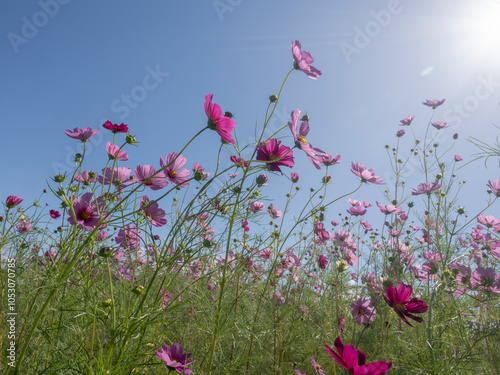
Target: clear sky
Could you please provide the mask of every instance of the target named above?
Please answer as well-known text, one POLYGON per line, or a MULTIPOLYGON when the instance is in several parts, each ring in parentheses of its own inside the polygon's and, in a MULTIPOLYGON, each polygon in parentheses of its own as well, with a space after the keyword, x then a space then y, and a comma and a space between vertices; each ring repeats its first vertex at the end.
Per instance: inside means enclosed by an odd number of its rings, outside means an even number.
MULTIPOLYGON (((139 164, 158 165, 160 156, 180 149, 207 122, 203 107, 205 95, 211 93, 223 110, 235 113, 237 138, 244 142, 253 136, 255 124, 262 125, 268 96, 277 92, 284 77, 292 65, 291 42, 298 39, 315 60, 313 65, 324 73, 316 82, 297 70, 288 80, 277 113, 276 127, 285 125, 291 111, 298 108, 310 115, 311 132, 308 141, 333 155, 342 154, 342 163, 331 170, 334 184, 329 187, 331 198, 357 186, 358 180, 349 171, 351 161, 363 163, 384 178, 389 170, 384 144, 395 145, 399 120, 415 114, 414 127, 418 137, 422 137, 433 110, 420 104, 426 99, 446 99, 445 105, 437 109, 433 120, 447 122, 450 128, 441 130, 443 150, 453 144, 452 133, 460 133, 455 148, 447 155, 450 162, 456 152, 468 161, 476 150, 465 139, 471 136, 490 142, 500 132, 492 124, 500 124, 500 22, 500 0, 367 0, 363 1, 231 0, 202 1, 60 0, 1 1, 0 8, 0 127, 1 131, 0 164, 0 199, 19 194, 29 203, 46 187, 46 178, 67 169, 79 143, 67 137, 63 130, 86 126, 102 129, 88 153, 88 169, 100 171, 106 159, 105 144, 112 137, 102 126, 105 120, 126 124, 141 143, 139 148, 128 149, 130 160, 126 165, 133 169, 139 164)), ((466 166, 459 172, 468 182, 463 198, 471 205, 485 203, 487 179, 500 179, 497 160, 491 160, 486 170, 480 162, 466 166)), ((215 133, 206 133, 185 152, 189 167, 197 161, 209 171, 213 170, 219 142, 215 133)), ((296 151, 296 171, 300 173, 304 188, 314 185, 324 175, 312 167, 306 157, 296 151)), ((356 193, 356 199, 382 200, 380 188, 371 186, 356 193)), ((410 131, 401 141, 404 149, 411 148, 410 131)), ((411 188, 423 181, 410 175, 411 188)), ((335 211, 345 211, 346 205, 342 204, 335 211)))

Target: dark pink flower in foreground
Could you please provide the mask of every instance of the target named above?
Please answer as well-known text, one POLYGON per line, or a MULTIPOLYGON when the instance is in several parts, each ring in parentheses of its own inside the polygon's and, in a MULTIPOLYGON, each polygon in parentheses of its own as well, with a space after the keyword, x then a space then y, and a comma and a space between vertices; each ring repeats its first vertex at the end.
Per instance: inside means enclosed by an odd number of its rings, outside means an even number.
POLYGON ((213 94, 209 94, 205 96, 205 102, 204 107, 206 114, 208 118, 207 125, 209 129, 216 131, 224 142, 235 144, 234 140, 232 138, 231 133, 235 127, 235 123, 233 119, 225 116, 221 109, 219 105, 212 102, 213 94))
POLYGON ((108 154, 109 159, 113 160, 114 159, 121 161, 128 161, 128 155, 125 151, 121 150, 119 146, 112 144, 108 141, 106 145, 106 150, 108 154))
POLYGON ((20 204, 23 200, 23 199, 17 196, 8 196, 6 200, 6 205, 9 209, 14 207, 20 204))
POLYGON ((103 126, 105 128, 111 131, 116 134, 117 133, 127 133, 128 129, 128 126, 124 124, 123 123, 119 125, 118 124, 114 124, 110 121, 108 119, 103 126))
POLYGON ((337 363, 352 374, 357 375, 375 375, 386 374, 392 366, 392 362, 381 361, 368 364, 366 364, 366 357, 365 353, 351 345, 344 345, 340 337, 337 337, 334 343, 336 351, 333 351, 328 345, 324 344, 327 350, 337 363))
POLYGON ((89 192, 82 195, 79 200, 75 199, 73 203, 73 210, 75 214, 73 217, 72 209, 68 210, 68 222, 73 225, 75 224, 79 224, 81 228, 87 231, 92 231, 98 225, 99 221, 99 209, 98 207, 101 201, 99 200, 93 202, 93 193, 89 192))
POLYGON ((356 302, 351 302, 352 315, 356 323, 361 325, 365 325, 370 323, 374 321, 376 317, 376 309, 371 305, 371 300, 364 297, 360 297, 356 302))
POLYGON ((307 52, 301 50, 301 45, 299 41, 292 41, 292 53, 294 61, 294 69, 298 70, 302 70, 307 76, 313 79, 316 79, 322 74, 321 71, 311 65, 314 61, 313 57, 307 52))
POLYGON ((439 121, 435 122, 432 122, 431 125, 437 129, 439 130, 442 129, 449 127, 448 126, 447 124, 439 121))
POLYGON ((160 227, 166 224, 168 222, 165 218, 166 214, 164 210, 160 209, 158 203, 155 201, 150 201, 148 197, 144 196, 141 200, 140 205, 141 203, 142 211, 148 221, 150 221, 152 225, 156 227, 160 227))
POLYGON ((422 183, 417 186, 417 190, 413 189, 414 188, 410 189, 412 191, 411 195, 414 196, 424 194, 428 194, 428 195, 432 192, 441 188, 441 184, 438 184, 438 180, 434 180, 436 181, 428 184, 422 183))
POLYGON ((32 230, 32 226, 30 222, 28 221, 22 221, 16 226, 16 230, 18 233, 22 233, 29 232, 32 230))
POLYGON ((165 363, 169 370, 175 370, 182 374, 190 374, 193 372, 186 367, 195 362, 196 361, 187 361, 193 355, 190 353, 183 353, 183 347, 179 344, 174 344, 170 347, 167 345, 163 345, 161 349, 156 351, 157 357, 165 363))
POLYGON ((414 118, 414 116, 412 115, 410 115, 405 118, 406 119, 400 120, 400 126, 409 126, 413 120, 414 118))
POLYGON ((56 219, 60 217, 61 216, 59 212, 55 210, 50 210, 49 213, 51 217, 51 218, 56 219))
POLYGON ((500 180, 489 180, 487 185, 497 197, 500 197, 500 180))
POLYGON ((268 167, 271 171, 277 171, 283 174, 279 166, 283 166, 292 167, 294 164, 293 151, 289 147, 281 145, 281 141, 273 138, 268 140, 265 144, 260 146, 257 151, 256 160, 267 162, 266 163, 268 167))
POLYGON ((317 169, 321 170, 320 163, 322 161, 322 157, 327 155, 326 153, 318 148, 313 147, 305 138, 309 132, 309 126, 308 121, 301 121, 300 129, 298 124, 300 119, 301 110, 297 109, 291 113, 291 122, 287 122, 289 127, 295 140, 295 145, 300 149, 304 151, 311 162, 317 169))
POLYGON ((177 156, 177 153, 174 152, 166 155, 165 162, 161 156, 160 159, 160 164, 162 168, 166 168, 163 171, 164 175, 172 184, 177 185, 181 187, 187 186, 189 178, 190 173, 188 169, 182 169, 185 165, 187 163, 187 159, 181 155, 177 156))
POLYGON ((320 254, 318 258, 318 262, 320 269, 325 269, 328 263, 326 256, 322 254, 320 254))
POLYGON ((445 99, 440 100, 434 99, 430 100, 428 99, 424 102, 421 103, 432 108, 433 109, 434 109, 441 105, 445 102, 445 99))
POLYGON ((99 131, 99 129, 94 130, 89 127, 87 127, 83 129, 83 130, 79 128, 74 128, 73 131, 69 130, 65 130, 65 134, 71 138, 81 140, 82 142, 86 142, 91 138, 96 135, 99 131))
POLYGON ((359 163, 353 164, 355 163, 351 163, 351 171, 360 178, 362 182, 368 182, 379 185, 384 183, 381 177, 377 176, 375 176, 375 171, 372 169, 367 170, 365 166, 363 164, 359 163))
POLYGON ((459 155, 456 154, 454 157, 454 159, 456 162, 463 161, 463 158, 459 155))
POLYGON ((412 292, 412 285, 406 285, 402 282, 396 287, 391 285, 386 290, 384 298, 388 305, 393 308, 399 317, 407 324, 413 327, 406 318, 407 317, 414 320, 419 323, 423 323, 425 320, 412 314, 419 313, 417 314, 424 313, 428 310, 428 306, 422 301, 416 298, 410 299, 412 292))
POLYGON ((151 190, 158 190, 163 188, 168 185, 168 181, 164 179, 164 173, 161 172, 157 174, 155 168, 149 165, 140 166, 140 165, 135 168, 134 177, 136 182, 141 183, 146 187, 151 188, 151 190))

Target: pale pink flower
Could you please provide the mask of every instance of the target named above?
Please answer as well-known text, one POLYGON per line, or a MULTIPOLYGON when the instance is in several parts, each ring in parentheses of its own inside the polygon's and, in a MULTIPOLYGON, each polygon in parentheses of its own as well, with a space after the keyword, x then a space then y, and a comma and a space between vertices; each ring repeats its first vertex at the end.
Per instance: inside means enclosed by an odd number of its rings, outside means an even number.
POLYGON ((302 70, 307 76, 313 79, 316 79, 322 74, 320 70, 310 65, 314 62, 314 60, 311 55, 307 52, 301 50, 301 45, 299 41, 292 41, 292 53, 294 61, 294 69, 298 70, 302 70))

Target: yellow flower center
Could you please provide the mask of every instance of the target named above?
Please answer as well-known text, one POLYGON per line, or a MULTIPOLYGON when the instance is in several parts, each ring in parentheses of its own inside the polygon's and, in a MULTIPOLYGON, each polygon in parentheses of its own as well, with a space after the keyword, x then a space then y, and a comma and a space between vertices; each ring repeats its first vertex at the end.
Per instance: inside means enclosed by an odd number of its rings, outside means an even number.
POLYGON ((395 306, 395 307, 398 311, 403 312, 405 309, 404 305, 400 303, 396 303, 395 306))
POLYGON ((171 178, 175 178, 176 176, 176 171, 172 170, 168 172, 168 174, 171 178))
POLYGON ((152 185, 152 181, 153 180, 149 179, 147 180, 146 180, 144 184, 147 185, 152 185))
POLYGON ((276 155, 272 154, 270 155, 269 156, 269 161, 272 161, 273 162, 277 160, 278 159, 276 155))
POLYGON ((153 217, 152 213, 149 211, 145 211, 145 215, 150 218, 152 219, 153 217))
POLYGON ((366 311, 362 308, 359 308, 358 313, 358 315, 363 315, 365 312, 366 311))
POLYGON ((298 142, 299 141, 304 144, 307 144, 308 143, 304 136, 299 136, 298 138, 298 142))
POLYGON ((83 211, 81 214, 81 218, 85 220, 89 219, 90 215, 90 213, 86 211, 83 211))

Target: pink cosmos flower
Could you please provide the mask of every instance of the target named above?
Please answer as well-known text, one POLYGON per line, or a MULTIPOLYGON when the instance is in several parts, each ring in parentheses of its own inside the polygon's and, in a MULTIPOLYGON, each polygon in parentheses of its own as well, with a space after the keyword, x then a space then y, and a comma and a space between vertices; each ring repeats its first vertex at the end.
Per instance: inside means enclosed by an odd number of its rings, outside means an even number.
MULTIPOLYGON (((89 192, 81 196, 79 200, 75 198, 73 205, 73 209, 75 213, 75 217, 73 216, 72 209, 68 210, 68 222, 73 225, 78 223, 82 229, 87 231, 91 231, 95 229, 99 222, 99 206, 103 201, 99 198, 93 201, 93 193, 89 192)), ((103 212, 100 213, 104 217, 107 215, 103 212)))
POLYGON ((267 248, 260 252, 259 257, 262 261, 265 261, 271 258, 272 255, 272 251, 268 248, 267 248))
POLYGON ((121 150, 119 146, 112 144, 108 141, 106 145, 106 150, 108 154, 109 159, 111 160, 115 159, 121 161, 127 161, 128 159, 128 155, 125 151, 121 150))
POLYGON ((485 268, 481 267, 477 267, 473 274, 472 273, 471 282, 472 286, 480 288, 482 290, 490 290, 497 293, 497 289, 495 288, 496 274, 495 270, 491 267, 485 268))
POLYGON ((127 133, 128 129, 128 126, 124 124, 123 123, 119 125, 115 124, 114 125, 111 121, 107 120, 103 126, 105 128, 111 131, 116 134, 117 133, 127 133))
POLYGON ((292 53, 294 61, 294 69, 298 70, 302 70, 307 76, 313 79, 316 79, 322 74, 320 70, 310 65, 314 62, 314 60, 311 55, 307 52, 301 50, 301 45, 299 41, 292 41, 292 53))
POLYGON ((400 126, 409 126, 413 120, 414 118, 414 116, 412 115, 410 115, 405 118, 406 119, 400 120, 400 126))
POLYGON ((367 170, 365 166, 363 164, 359 163, 353 164, 355 163, 351 163, 352 168, 351 169, 352 172, 360 178, 362 182, 368 182, 379 185, 383 184, 383 180, 379 176, 375 176, 375 171, 372 169, 367 170))
POLYGON ((354 216, 361 216, 363 215, 368 211, 365 209, 361 206, 354 206, 347 209, 347 211, 348 213, 354 216))
POLYGON ((91 138, 96 135, 99 131, 99 129, 94 130, 89 127, 87 127, 83 129, 83 130, 79 128, 74 128, 73 131, 69 130, 65 130, 65 134, 71 138, 76 139, 78 139, 85 143, 86 142, 91 138))
POLYGON ((376 317, 376 309, 372 305, 370 300, 364 297, 360 297, 356 302, 351 302, 352 315, 356 323, 361 325, 365 325, 370 323, 374 321, 376 317))
POLYGON ((422 183, 417 186, 417 190, 413 189, 414 188, 410 189, 412 191, 411 195, 414 196, 424 194, 429 194, 434 191, 441 188, 441 184, 438 184, 438 180, 434 180, 436 181, 428 184, 422 183))
POLYGON ((373 229, 371 225, 365 220, 361 220, 360 223, 363 227, 365 231, 366 234, 368 231, 372 231, 373 229))
POLYGON ((258 202, 254 201, 256 202, 251 202, 249 205, 249 210, 254 213, 256 213, 260 211, 263 211, 265 206, 264 203, 258 202))
POLYGON ((310 360, 316 373, 319 373, 321 375, 326 375, 326 373, 319 364, 315 361, 313 357, 310 357, 310 360))
POLYGON ((441 105, 445 102, 445 99, 440 100, 436 99, 433 99, 431 100, 428 99, 424 102, 421 103, 432 108, 433 109, 434 109, 441 105))
POLYGON ((32 226, 30 222, 28 221, 22 221, 16 226, 16 230, 18 233, 22 233, 29 232, 32 230, 32 226))
POLYGON ((107 167, 102 170, 103 175, 98 177, 99 184, 107 185, 111 184, 115 185, 118 190, 122 190, 124 188, 128 185, 134 183, 130 178, 131 169, 126 167, 119 167, 115 168, 107 167))
POLYGON ((441 122, 437 121, 438 122, 432 122, 431 125, 437 129, 439 129, 437 130, 443 129, 448 127, 446 123, 441 122))
POLYGON ((23 199, 17 196, 11 196, 13 195, 9 196, 8 196, 6 200, 6 205, 8 209, 12 208, 20 204, 23 200, 23 199))
POLYGON ((318 262, 320 269, 325 269, 328 262, 326 256, 322 254, 320 254, 318 258, 318 262))
POLYGON ((348 199, 347 202, 352 206, 360 206, 361 204, 361 202, 357 200, 352 199, 348 199))
POLYGON ((330 154, 326 154, 326 153, 322 155, 318 155, 317 157, 320 162, 321 163, 326 166, 331 166, 337 164, 339 164, 341 160, 341 155, 336 155, 338 156, 334 157, 330 154))
POLYGON ((388 305, 393 308, 399 317, 407 324, 413 327, 405 317, 408 317, 420 323, 424 322, 423 318, 412 315, 418 312, 418 314, 426 312, 428 310, 428 306, 422 301, 417 298, 413 298, 410 300, 412 293, 412 287, 401 282, 397 287, 392 286, 392 285, 387 288, 385 293, 384 298, 388 305))
POLYGON ((337 337, 334 343, 336 352, 331 349, 328 345, 324 344, 327 350, 337 363, 352 374, 357 375, 377 375, 386 374, 392 366, 392 362, 381 361, 368 364, 366 364, 366 357, 365 353, 351 345, 344 345, 340 337, 337 337))
POLYGON ((145 187, 151 188, 151 190, 158 190, 163 188, 168 185, 168 181, 164 179, 164 173, 156 173, 155 168, 149 165, 140 166, 140 165, 135 168, 134 175, 135 180, 139 183, 143 183, 145 187))
POLYGON ((463 161, 463 158, 459 155, 456 154, 454 157, 454 159, 456 162, 463 161))
POLYGON ((50 210, 49 213, 51 217, 51 218, 56 219, 60 217, 61 216, 59 212, 55 210, 50 210))
POLYGON ((177 153, 174 152, 167 155, 165 161, 160 156, 160 164, 162 168, 166 168, 163 171, 165 177, 173 184, 178 186, 183 187, 187 186, 187 180, 189 180, 189 175, 190 173, 188 169, 181 169, 187 163, 187 159, 181 155, 177 156, 177 153))
POLYGON ((160 227, 166 224, 168 222, 165 218, 166 214, 164 210, 160 209, 158 203, 155 201, 150 201, 148 197, 144 195, 140 202, 142 208, 142 212, 143 212, 147 220, 151 222, 152 225, 156 227, 160 227))
POLYGON ((318 148, 314 148, 305 138, 309 132, 309 126, 308 121, 302 121, 299 130, 297 131, 299 121, 301 112, 299 109, 297 109, 291 113, 291 122, 287 122, 289 127, 295 140, 295 146, 304 151, 311 162, 317 169, 321 170, 320 163, 323 160, 318 157, 322 157, 327 154, 318 148))
POLYGON ((288 147, 281 145, 281 141, 273 138, 268 140, 265 144, 260 146, 257 151, 257 160, 267 162, 266 164, 271 171, 277 171, 283 174, 279 166, 283 166, 292 167, 294 163, 293 151, 288 147))
POLYGON ((487 185, 497 197, 500 197, 500 180, 489 180, 487 185))
POLYGON ((291 179, 293 183, 297 183, 299 180, 299 174, 295 172, 291 173, 291 179))
POLYGON ((362 203, 363 207, 368 208, 372 206, 372 203, 371 202, 363 201, 362 203))
POLYGON ((162 345, 161 349, 156 351, 156 354, 159 359, 163 361, 169 370, 175 370, 181 374, 190 374, 193 372, 186 367, 195 362, 196 361, 187 361, 192 355, 192 353, 183 353, 183 347, 179 344, 174 344, 170 347, 167 345, 162 345))
POLYGON ((75 177, 75 180, 82 183, 87 186, 88 186, 94 183, 98 180, 97 173, 90 171, 87 170, 82 173, 77 173, 75 177))
POLYGON ((242 158, 238 158, 235 156, 231 156, 229 160, 241 167, 248 167, 249 163, 247 162, 242 158))
POLYGON ((307 375, 306 373, 297 369, 294 369, 295 373, 298 375, 307 375))
POLYGON ((324 224, 321 222, 317 222, 315 225, 314 229, 314 233, 318 236, 318 239, 319 243, 324 244, 331 238, 331 234, 325 229, 324 228, 324 224))
POLYGON ((232 138, 231 133, 235 127, 235 123, 233 119, 224 115, 219 105, 212 102, 213 94, 209 94, 205 96, 205 102, 204 107, 206 114, 208 118, 207 125, 209 129, 216 131, 224 142, 235 144, 234 140, 232 138))
POLYGON ((278 209, 273 206, 273 204, 269 204, 271 205, 268 208, 268 212, 273 219, 277 219, 281 217, 282 216, 282 212, 278 209))
POLYGON ((498 227, 496 226, 500 225, 500 219, 496 219, 495 217, 490 215, 487 216, 480 214, 477 217, 478 222, 479 222, 489 228, 498 227))
POLYGON ((135 225, 125 225, 124 228, 121 228, 116 238, 115 239, 116 243, 117 243, 123 247, 127 247, 133 249, 137 249, 139 246, 141 237, 135 225))
POLYGON ((386 206, 378 202, 376 202, 378 207, 379 207, 381 212, 387 215, 392 214, 399 215, 403 213, 405 213, 404 212, 401 207, 397 207, 393 205, 390 204, 386 206))

